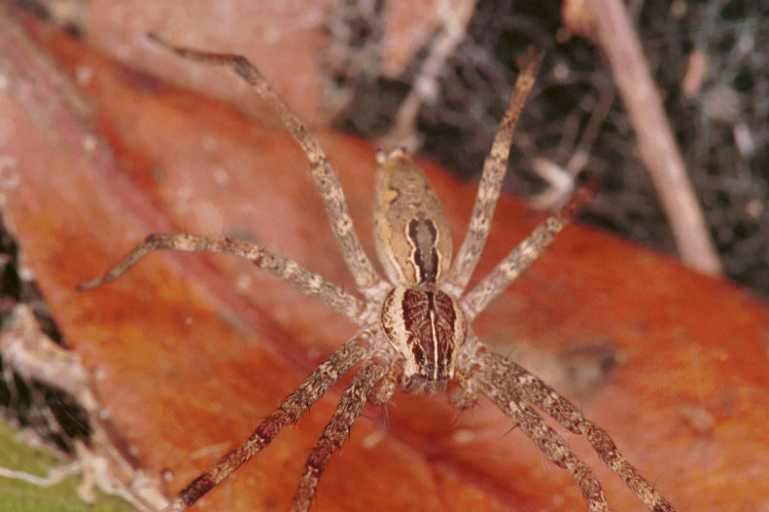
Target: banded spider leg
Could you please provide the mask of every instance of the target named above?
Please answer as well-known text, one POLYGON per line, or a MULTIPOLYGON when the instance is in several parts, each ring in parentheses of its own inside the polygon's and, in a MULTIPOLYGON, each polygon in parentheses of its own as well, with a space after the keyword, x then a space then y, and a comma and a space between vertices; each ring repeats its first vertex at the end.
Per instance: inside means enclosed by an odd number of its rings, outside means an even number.
POLYGON ((324 202, 333 233, 362 298, 357 297, 290 260, 274 254, 255 244, 228 239, 184 234, 152 234, 107 273, 80 286, 87 290, 116 279, 144 256, 158 249, 229 254, 244 258, 309 295, 316 297, 361 327, 359 333, 330 356, 258 426, 245 443, 235 449, 185 487, 164 511, 182 512, 266 446, 286 426, 297 421, 341 376, 360 363, 362 367, 344 392, 335 413, 307 459, 291 508, 296 512, 309 510, 322 474, 332 454, 340 448, 367 403, 386 403, 398 386, 408 392, 436 393, 445 390, 449 381, 458 381, 466 397, 454 403, 464 408, 482 394, 513 419, 547 458, 571 473, 592 512, 609 510, 601 485, 589 467, 576 457, 558 433, 544 422, 535 409, 544 411, 570 432, 584 435, 597 453, 652 512, 671 512, 675 509, 626 461, 606 432, 582 416, 580 411, 546 384, 509 359, 489 351, 474 335, 469 324, 547 248, 592 193, 583 190, 563 209, 538 226, 468 293, 464 293, 486 242, 506 171, 515 126, 535 80, 542 56, 532 52, 522 70, 484 166, 467 234, 452 266, 451 232, 440 202, 423 173, 402 149, 378 152, 374 214, 376 250, 387 280, 382 279, 364 252, 353 226, 341 186, 321 147, 251 63, 242 56, 207 52, 174 46, 152 35, 153 42, 185 59, 229 67, 271 105, 310 161, 310 173, 324 202))

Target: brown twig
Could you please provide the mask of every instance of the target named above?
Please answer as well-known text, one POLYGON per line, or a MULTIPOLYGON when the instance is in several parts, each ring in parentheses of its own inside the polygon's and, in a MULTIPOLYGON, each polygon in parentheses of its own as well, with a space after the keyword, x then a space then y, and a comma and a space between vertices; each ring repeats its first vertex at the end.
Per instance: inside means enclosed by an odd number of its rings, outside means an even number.
POLYGON ((588 4, 592 14, 595 38, 605 52, 613 71, 614 77, 637 134, 640 154, 650 175, 669 220, 681 258, 687 265, 709 274, 720 274, 721 265, 706 226, 703 214, 685 169, 683 161, 666 118, 659 95, 653 82, 637 36, 622 2, 618 0, 590 0, 588 4))
POLYGON ((388 133, 380 139, 379 143, 384 147, 404 147, 413 153, 422 144, 416 129, 416 122, 419 109, 423 103, 428 102, 436 95, 438 78, 448 59, 452 55, 456 48, 465 38, 467 25, 475 10, 476 0, 461 0, 453 2, 443 0, 438 7, 442 27, 433 44, 415 80, 414 85, 409 94, 401 105, 395 119, 394 124, 388 133))

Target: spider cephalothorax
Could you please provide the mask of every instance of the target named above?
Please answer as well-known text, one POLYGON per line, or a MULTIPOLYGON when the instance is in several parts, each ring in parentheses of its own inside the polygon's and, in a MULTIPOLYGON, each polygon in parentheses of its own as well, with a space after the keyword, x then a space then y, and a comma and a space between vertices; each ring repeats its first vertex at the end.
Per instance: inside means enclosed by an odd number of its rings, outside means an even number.
POLYGON ((374 223, 376 245, 382 266, 386 269, 390 281, 398 285, 387 294, 381 309, 381 317, 383 332, 394 348, 403 358, 403 381, 405 389, 431 392, 445 389, 448 380, 453 378, 458 352, 465 340, 466 332, 463 312, 458 302, 438 287, 440 282, 450 269, 452 249, 450 229, 443 213, 441 204, 422 171, 401 148, 387 153, 380 150, 377 154, 378 168, 376 178, 374 223))
POLYGON ((545 412, 571 433, 584 435, 602 460, 617 473, 645 505, 654 512, 670 512, 675 509, 624 458, 606 432, 583 416, 580 410, 539 379, 509 359, 489 351, 470 329, 469 323, 547 247, 587 195, 578 193, 569 205, 535 229, 469 292, 465 290, 483 249, 505 172, 515 124, 534 81, 540 57, 532 54, 520 76, 486 161, 468 231, 453 261, 450 231, 439 200, 422 172, 402 149, 378 153, 374 216, 376 250, 388 280, 382 279, 363 250, 348 212, 343 190, 318 141, 310 134, 245 57, 174 47, 151 35, 154 41, 184 58, 230 67, 273 106, 288 130, 309 158, 311 175, 325 204, 330 224, 360 295, 348 292, 294 262, 269 252, 256 244, 225 238, 178 234, 152 234, 106 274, 81 285, 86 290, 114 280, 150 251, 161 249, 218 252, 242 257, 309 294, 317 297, 361 327, 359 332, 327 358, 275 411, 262 420, 248 439, 187 485, 163 511, 182 512, 266 446, 286 426, 295 422, 343 375, 358 364, 362 366, 342 396, 339 406, 308 458, 291 509, 305 512, 311 505, 321 475, 332 454, 343 444, 349 431, 367 403, 387 403, 398 385, 407 391, 434 393, 445 389, 449 381, 456 380, 465 393, 452 403, 462 408, 471 405, 479 395, 485 396, 507 414, 549 459, 572 474, 591 512, 604 512, 609 509, 601 485, 590 468, 574 455, 561 436, 542 419, 535 407, 545 412))

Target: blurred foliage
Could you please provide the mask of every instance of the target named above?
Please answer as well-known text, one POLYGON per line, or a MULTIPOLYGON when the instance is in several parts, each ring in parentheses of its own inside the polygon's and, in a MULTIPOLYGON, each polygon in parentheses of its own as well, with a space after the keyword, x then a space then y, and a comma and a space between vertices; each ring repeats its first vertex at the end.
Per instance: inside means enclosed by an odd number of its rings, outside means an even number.
MULTIPOLYGON (((90 430, 86 414, 71 396, 47 385, 26 379, 0 357, 0 467, 7 470, 23 471, 42 477, 50 470, 62 464, 65 457, 73 455, 75 439, 87 440, 90 430), (31 448, 15 438, 22 429, 31 437, 42 443, 52 453, 62 456, 60 460, 31 448)), ((92 511, 133 510, 120 500, 99 498, 93 507, 85 503, 76 491, 81 477, 71 477, 51 487, 43 487, 12 479, 0 478, 0 512, 51 511, 92 511)), ((29 273, 20 261, 17 246, 0 221, 0 323, 4 327, 15 304, 21 302, 30 305, 41 325, 49 336, 60 342, 60 336, 29 273)))
MULTIPOLYGON (((4 363, 0 355, 0 414, 4 411, 12 422, 35 433, 53 448, 67 454, 73 453, 73 439, 87 439, 90 432, 86 413, 80 408, 72 397, 56 389, 38 382, 26 380, 12 368, 4 363)), ((19 259, 17 246, 0 221, 0 280, 2 293, 0 297, 0 322, 4 328, 10 312, 16 303, 24 303, 30 306, 44 331, 54 340, 60 343, 61 337, 31 276, 19 259)))
MULTIPOLYGON (((86 504, 77 493, 80 477, 68 477, 55 485, 44 487, 12 479, 0 478, 0 512, 117 512, 134 510, 130 505, 119 499, 98 494, 94 503, 86 504)), ((62 462, 28 446, 15 438, 16 432, 0 421, 0 467, 28 473, 43 477, 52 469, 60 466, 62 462)))

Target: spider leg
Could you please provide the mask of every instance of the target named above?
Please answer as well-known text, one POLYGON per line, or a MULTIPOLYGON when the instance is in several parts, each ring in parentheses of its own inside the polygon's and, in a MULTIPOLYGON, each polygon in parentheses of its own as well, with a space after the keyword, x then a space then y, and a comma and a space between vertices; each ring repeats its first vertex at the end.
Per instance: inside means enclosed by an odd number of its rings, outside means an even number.
POLYGON ((92 289, 115 280, 149 253, 159 250, 173 250, 189 252, 206 252, 226 254, 240 257, 251 261, 258 267, 288 282, 306 294, 319 297, 323 302, 358 324, 361 320, 362 305, 356 298, 337 286, 327 281, 319 275, 300 266, 291 260, 272 254, 255 244, 237 240, 185 234, 151 234, 111 269, 102 276, 90 280, 79 285, 77 289, 81 291, 92 289))
POLYGON ((526 65, 519 75, 506 111, 495 136, 491 149, 485 160, 481 178, 467 234, 456 256, 450 276, 444 285, 445 289, 457 297, 462 294, 474 270, 485 245, 493 216, 507 169, 507 165, 514 132, 519 116, 532 89, 542 57, 541 53, 533 51, 526 65))
POLYGON ((600 483, 588 466, 576 457, 561 436, 547 424, 543 420, 532 407, 524 403, 513 380, 507 380, 506 374, 493 371, 479 375, 478 383, 481 392, 497 405, 503 412, 514 420, 518 428, 532 440, 542 453, 558 466, 569 471, 580 488, 587 503, 589 512, 608 512, 608 505, 600 483))
POLYGON ((314 498, 320 478, 328 463, 331 456, 338 451, 350 435, 351 427, 361 413, 367 401, 368 396, 380 380, 384 378, 387 372, 387 366, 380 363, 374 363, 367 366, 360 371, 345 391, 335 412, 309 456, 295 494, 291 510, 293 512, 304 512, 308 511, 314 498))
POLYGON ((287 397, 274 412, 261 421, 254 431, 244 443, 222 457, 220 461, 205 471, 186 486, 162 512, 183 512, 209 491, 220 483, 241 466, 269 444, 283 428, 296 422, 343 375, 359 362, 367 354, 367 349, 361 340, 370 338, 370 333, 364 329, 348 341, 315 369, 296 390, 287 397))
POLYGON ((594 193, 592 188, 584 187, 577 190, 574 197, 556 214, 548 218, 538 226, 522 241, 487 275, 469 292, 461 300, 468 322, 472 321, 488 304, 508 287, 530 264, 537 259, 552 242, 560 231, 570 222, 577 211, 587 202, 591 199, 594 193))
POLYGON ((352 274, 358 287, 365 295, 370 296, 380 294, 384 283, 372 265, 361 244, 353 226, 342 187, 318 140, 308 132, 305 126, 276 92, 257 68, 244 56, 233 54, 213 53, 175 46, 161 39, 154 34, 149 34, 149 39, 182 58, 214 65, 228 66, 247 83, 254 87, 258 95, 271 106, 280 118, 283 124, 306 155, 311 164, 311 175, 324 202, 329 221, 348 267, 352 274))
POLYGON ((502 403, 496 398, 492 398, 501 408, 508 395, 532 404, 541 409, 572 433, 584 435, 604 463, 620 476, 625 483, 652 512, 674 512, 674 508, 621 454, 607 432, 584 417, 577 407, 560 395, 552 388, 524 368, 507 358, 489 351, 482 355, 482 364, 487 370, 486 382, 500 382, 504 389, 500 391, 494 390, 502 395, 502 403))

